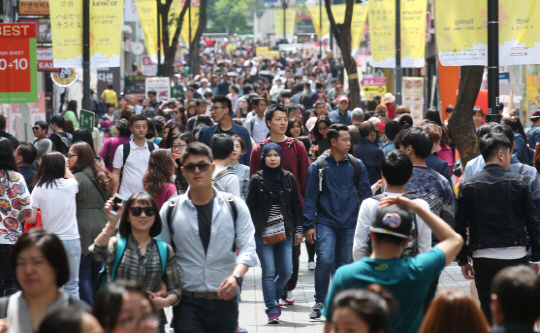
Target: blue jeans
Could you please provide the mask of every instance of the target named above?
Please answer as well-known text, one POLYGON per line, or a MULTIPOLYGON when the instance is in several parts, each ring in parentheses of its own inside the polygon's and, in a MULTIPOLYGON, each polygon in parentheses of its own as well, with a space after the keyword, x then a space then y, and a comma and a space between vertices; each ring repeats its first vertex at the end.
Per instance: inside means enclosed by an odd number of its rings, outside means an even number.
POLYGON ((173 307, 173 317, 172 326, 176 333, 235 333, 238 326, 238 301, 199 299, 183 296, 179 305, 173 307))
POLYGON ((94 301, 94 292, 97 288, 98 281, 99 277, 99 273, 103 267, 103 264, 93 260, 92 257, 92 253, 85 255, 81 255, 80 267, 79 272, 79 279, 80 299, 86 302, 91 306, 93 305, 94 301))
POLYGON ((79 269, 81 258, 81 251, 80 238, 75 240, 61 240, 67 255, 69 267, 69 278, 68 282, 64 285, 64 289, 68 294, 77 299, 79 299, 79 269))
POLYGON ((315 273, 315 303, 324 303, 328 291, 331 274, 332 276, 336 269, 342 266, 353 262, 352 253, 355 229, 336 229, 320 224, 316 224, 316 253, 317 255, 315 273))
POLYGON ((292 257, 292 235, 287 235, 286 240, 275 244, 267 245, 263 245, 262 235, 257 233, 255 236, 257 254, 261 263, 262 273, 262 285, 265 304, 267 308, 266 314, 279 313, 278 305, 278 301, 281 296, 283 289, 291 277, 293 268, 292 257), (278 274, 276 276, 276 262, 277 264, 277 270, 278 274))

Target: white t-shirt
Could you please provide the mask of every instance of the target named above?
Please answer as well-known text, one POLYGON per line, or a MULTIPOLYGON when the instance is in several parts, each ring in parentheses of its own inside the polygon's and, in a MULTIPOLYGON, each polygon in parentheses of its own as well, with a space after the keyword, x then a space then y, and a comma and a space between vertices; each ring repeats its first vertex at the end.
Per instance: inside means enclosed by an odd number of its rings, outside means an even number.
MULTIPOLYGON (((235 196, 240 197, 240 193, 239 178, 233 172, 222 177, 215 182, 214 186, 220 191, 229 193, 235 196)), ((226 169, 226 167, 216 166, 212 176, 213 178, 217 176, 220 172, 226 169)))
POLYGON ((256 143, 258 143, 266 138, 269 131, 269 129, 266 123, 265 117, 261 118, 260 118, 256 115, 255 114, 254 119, 253 131, 251 131, 251 120, 248 122, 246 119, 246 128, 251 136, 255 142, 256 143))
MULTIPOLYGON (((355 262, 366 256, 366 248, 368 236, 370 233, 370 228, 378 208, 379 201, 372 198, 368 198, 363 201, 360 208, 355 233, 353 247, 353 258, 355 262)), ((420 253, 424 253, 430 250, 432 241, 431 230, 419 215, 416 215, 418 230, 418 244, 420 253)), ((422 206, 426 210, 430 211, 428 203, 422 199, 414 199, 415 202, 422 206)), ((394 193, 386 192, 383 194, 391 196, 398 195, 403 195, 403 193, 394 193)))
POLYGON ((43 185, 35 187, 31 195, 33 207, 41 209, 42 225, 43 229, 54 233, 62 240, 75 240, 80 238, 76 215, 76 195, 78 192, 78 183, 75 178, 61 178, 56 180, 56 185, 48 186, 43 185))
MULTIPOLYGON (((131 150, 124 166, 121 184, 119 193, 126 201, 135 193, 139 191, 143 191, 143 183, 142 181, 145 173, 148 168, 148 163, 151 152, 148 147, 148 144, 154 144, 146 141, 143 147, 140 147, 132 140, 129 141, 131 150)), ((113 162, 113 168, 122 169, 124 156, 123 145, 118 145, 113 162)))

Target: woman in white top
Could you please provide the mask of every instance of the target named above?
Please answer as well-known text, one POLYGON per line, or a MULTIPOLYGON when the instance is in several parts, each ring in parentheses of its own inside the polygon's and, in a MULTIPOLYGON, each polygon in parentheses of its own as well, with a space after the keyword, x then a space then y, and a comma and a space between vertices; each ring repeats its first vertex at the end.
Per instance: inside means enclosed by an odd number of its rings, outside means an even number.
POLYGON ((272 87, 271 86, 270 95, 271 99, 273 102, 277 102, 281 91, 285 88, 284 87, 282 84, 281 78, 279 76, 274 79, 274 83, 272 87))
POLYGON ((33 191, 31 196, 33 204, 33 208, 32 217, 27 220, 27 223, 35 224, 38 210, 41 210, 42 222, 42 228, 57 235, 61 241, 67 253, 69 265, 69 280, 65 285, 65 291, 69 294, 78 299, 79 297, 79 289, 78 285, 79 275, 79 269, 81 253, 80 238, 76 216, 76 195, 78 191, 78 183, 66 165, 66 158, 60 152, 53 152, 44 155, 41 164, 35 177, 35 182, 36 186, 33 191))

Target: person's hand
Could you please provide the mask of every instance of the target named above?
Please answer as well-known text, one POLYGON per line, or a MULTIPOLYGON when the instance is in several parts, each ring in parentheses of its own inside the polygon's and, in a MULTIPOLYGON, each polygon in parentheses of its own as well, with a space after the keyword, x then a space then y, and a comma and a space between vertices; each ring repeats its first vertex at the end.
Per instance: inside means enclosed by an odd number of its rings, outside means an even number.
POLYGON ((383 179, 381 179, 375 183, 377 189, 383 188, 386 184, 386 181, 383 179))
POLYGON ((465 279, 472 280, 474 279, 474 274, 473 269, 470 263, 466 263, 468 264, 461 266, 461 268, 462 274, 465 279))
POLYGON ((379 203, 379 208, 388 207, 386 206, 396 205, 403 209, 404 209, 411 213, 416 213, 419 206, 419 205, 412 200, 404 197, 402 196, 389 196, 381 199, 379 203))
POLYGON ((181 154, 178 154, 172 153, 173 157, 175 160, 179 159, 180 155, 181 154))
POLYGON ((116 227, 121 216, 123 211, 123 207, 121 203, 117 204, 118 209, 117 214, 118 215, 111 214, 112 209, 114 203, 112 198, 106 202, 106 203, 104 208, 106 216, 107 216, 109 223, 112 227, 116 227))
POLYGON ((155 296, 160 297, 167 297, 167 284, 166 286, 165 282, 161 281, 161 285, 159 290, 153 293, 155 296))
POLYGON ((301 244, 303 239, 303 236, 304 235, 296 233, 298 234, 295 234, 294 245, 295 246, 297 246, 301 244))
POLYGON ((222 282, 219 287, 217 292, 218 296, 219 297, 224 300, 228 300, 234 297, 238 289, 238 285, 237 281, 235 277, 231 275, 224 280, 222 282))
POLYGON ((314 244, 315 242, 316 237, 316 233, 315 229, 311 229, 307 231, 306 231, 305 235, 306 239, 310 244, 314 244))
POLYGON ((532 263, 530 265, 533 270, 538 274, 540 273, 540 264, 532 263))
POLYGON ((4 319, 0 319, 0 333, 6 333, 8 330, 7 318, 2 318, 4 319))
POLYGON ((155 310, 159 310, 166 307, 170 305, 170 301, 168 298, 164 297, 159 297, 155 296, 157 297, 150 298, 155 310))

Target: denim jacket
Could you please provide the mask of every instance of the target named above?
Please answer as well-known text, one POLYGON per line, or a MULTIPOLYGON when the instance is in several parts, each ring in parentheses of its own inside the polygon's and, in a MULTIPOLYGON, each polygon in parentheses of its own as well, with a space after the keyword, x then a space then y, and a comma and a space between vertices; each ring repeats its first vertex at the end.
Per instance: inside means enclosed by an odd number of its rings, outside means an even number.
POLYGON ((491 163, 461 186, 457 203, 457 211, 455 229, 467 241, 467 228, 469 228, 469 242, 464 244, 462 250, 458 256, 458 262, 461 266, 467 263, 467 255, 479 249, 497 248, 519 246, 531 246, 531 261, 540 261, 540 251, 539 226, 536 218, 537 212, 524 176, 505 170, 501 166, 491 163))

